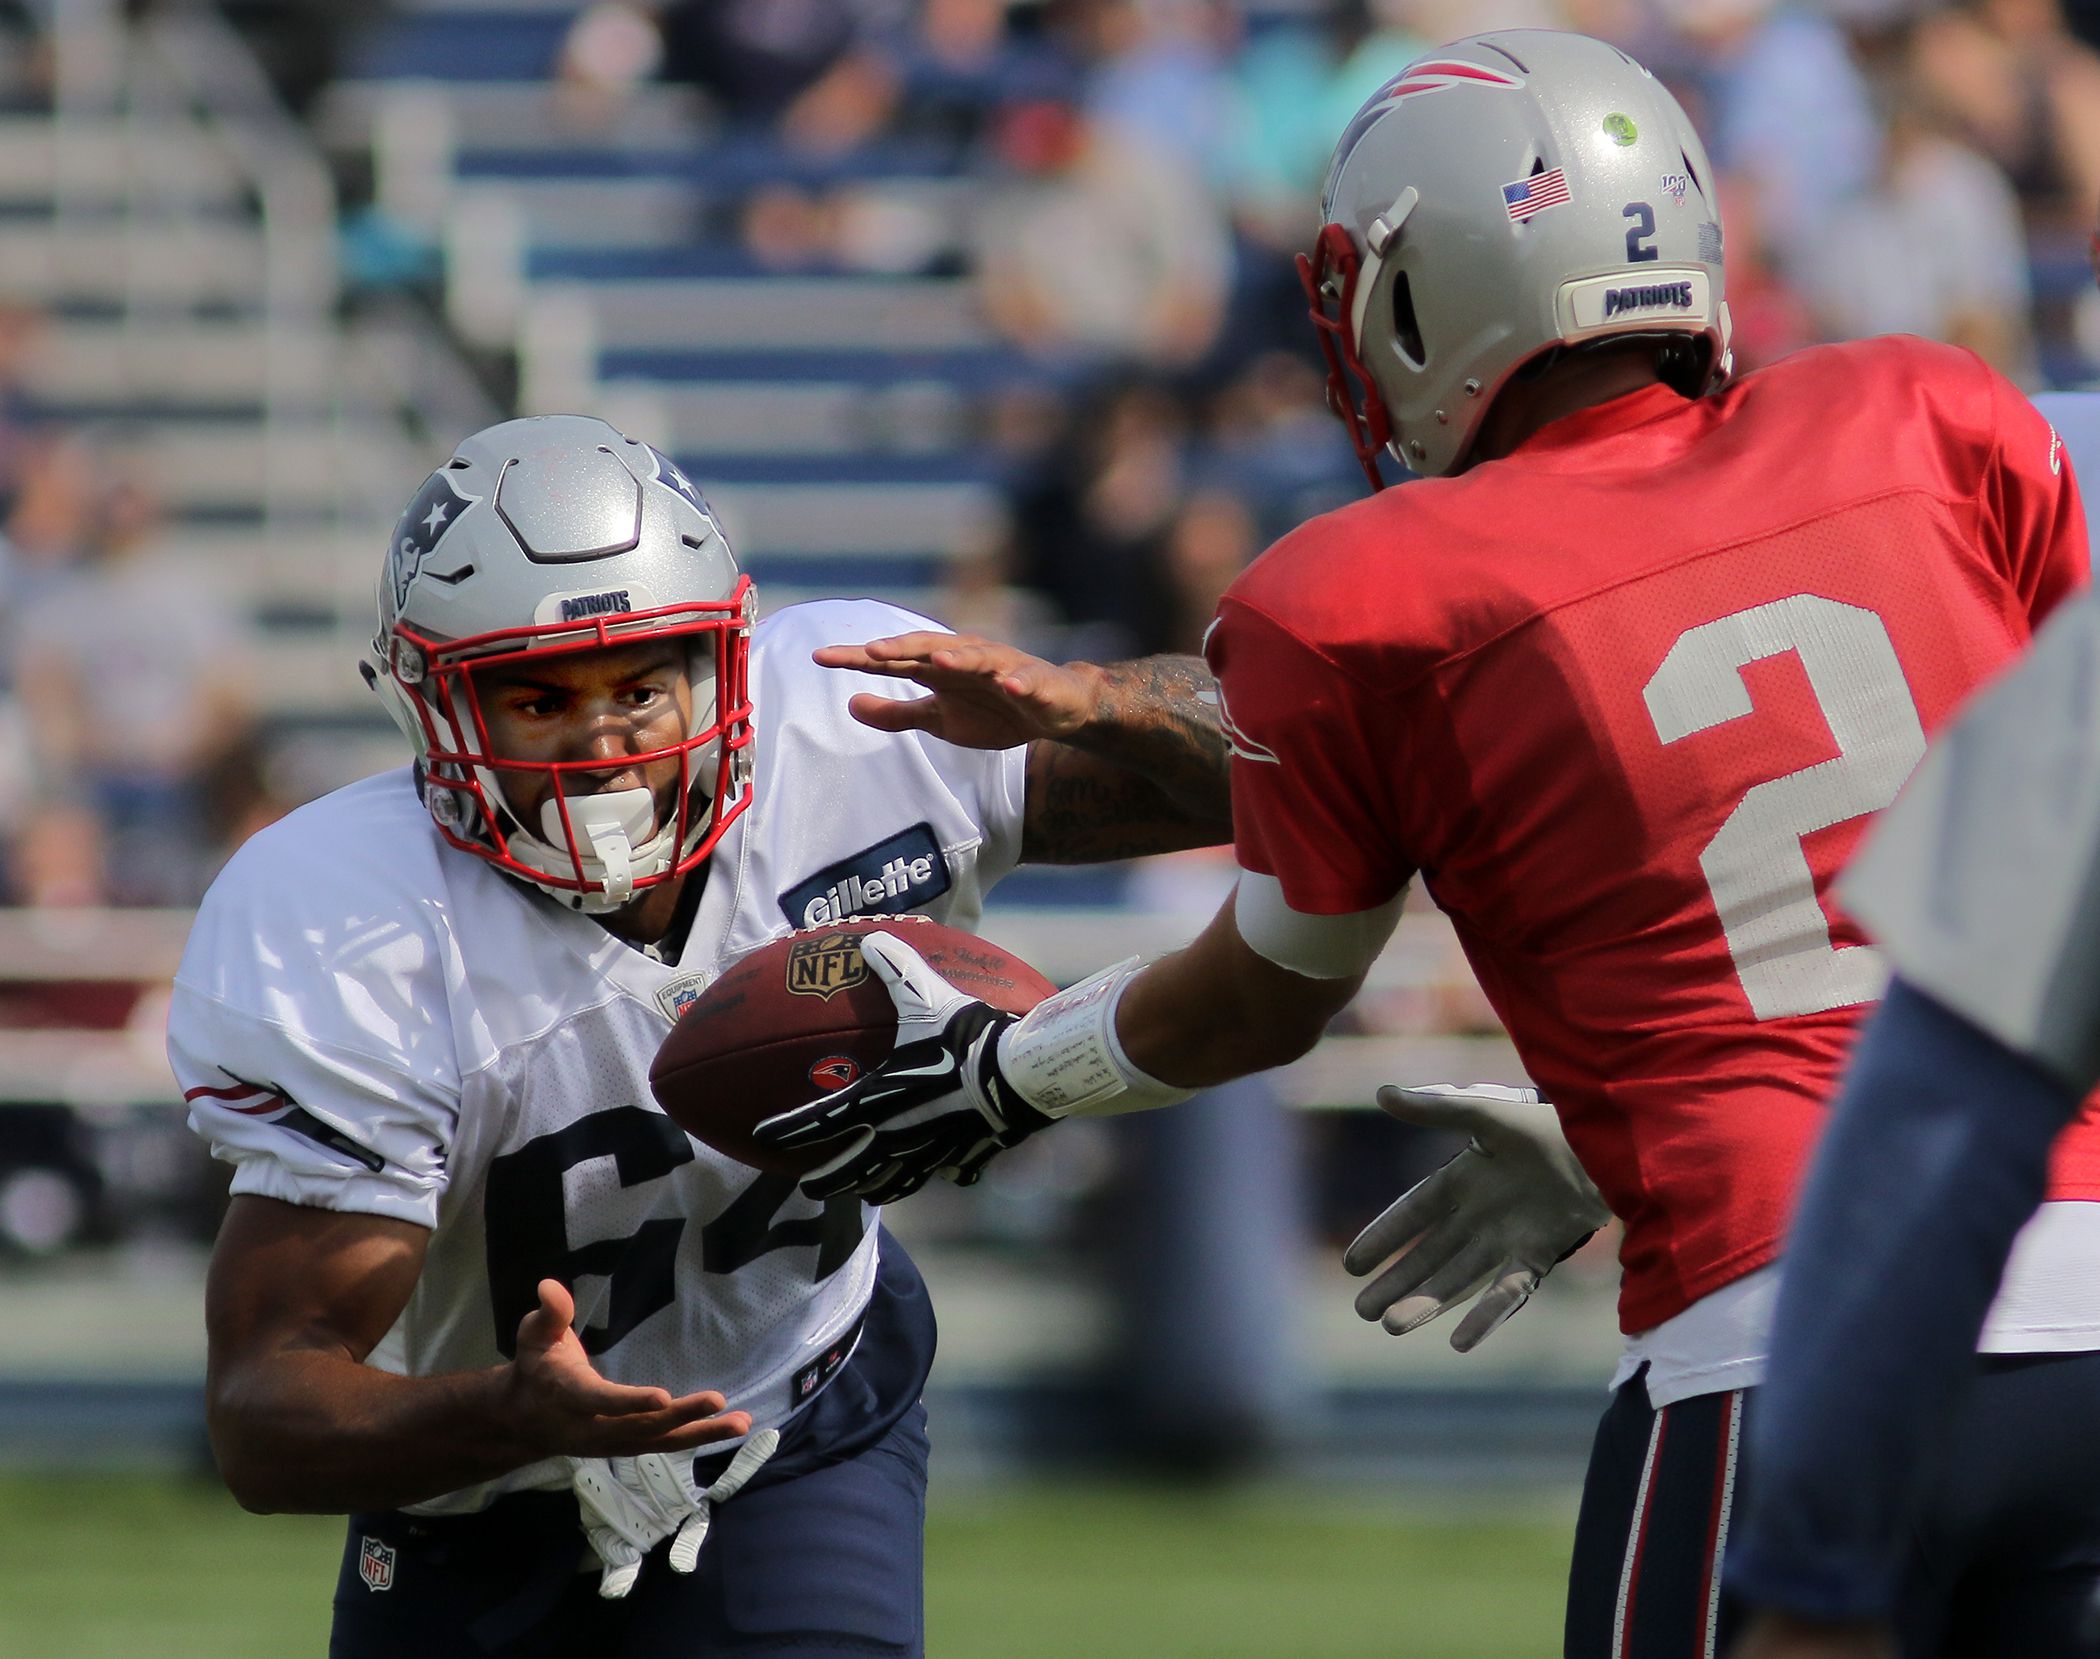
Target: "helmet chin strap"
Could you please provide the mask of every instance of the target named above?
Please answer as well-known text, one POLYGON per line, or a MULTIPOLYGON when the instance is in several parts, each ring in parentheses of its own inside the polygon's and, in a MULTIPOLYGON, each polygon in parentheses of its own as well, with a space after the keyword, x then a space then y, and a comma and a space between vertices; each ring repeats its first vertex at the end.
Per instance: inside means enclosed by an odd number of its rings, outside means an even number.
POLYGON ((551 797, 541 805, 541 818, 545 840, 555 847, 567 844, 562 822, 565 806, 569 823, 602 869, 599 877, 606 896, 616 908, 630 897, 634 889, 633 850, 636 841, 648 839, 655 827, 655 805, 652 792, 644 786, 628 789, 564 798, 551 797))

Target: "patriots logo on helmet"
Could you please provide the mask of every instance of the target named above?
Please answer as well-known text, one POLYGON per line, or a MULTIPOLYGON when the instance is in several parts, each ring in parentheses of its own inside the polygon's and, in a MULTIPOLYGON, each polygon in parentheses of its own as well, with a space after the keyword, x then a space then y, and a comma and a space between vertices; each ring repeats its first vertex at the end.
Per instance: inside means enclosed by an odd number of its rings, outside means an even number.
POLYGON ((1455 88, 1471 87, 1489 90, 1520 90, 1527 83, 1519 74, 1459 59, 1431 57, 1414 62, 1390 80, 1365 102, 1338 141, 1329 171, 1331 179, 1366 132, 1390 108, 1410 98, 1455 88))
POLYGON ((408 591, 421 573, 424 563, 452 523, 478 498, 464 496, 453 487, 447 469, 434 472, 402 515, 396 526, 390 550, 389 575, 395 610, 404 607, 408 591))
POLYGON ((710 507, 697 488, 669 456, 652 446, 648 446, 657 463, 656 480, 672 489, 710 519, 714 517, 710 507))

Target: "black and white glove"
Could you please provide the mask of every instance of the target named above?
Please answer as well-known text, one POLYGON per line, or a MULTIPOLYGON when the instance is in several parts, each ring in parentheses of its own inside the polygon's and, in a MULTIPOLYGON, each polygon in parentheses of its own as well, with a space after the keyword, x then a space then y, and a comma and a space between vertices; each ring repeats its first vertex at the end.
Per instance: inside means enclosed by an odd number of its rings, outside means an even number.
POLYGON ((761 1143, 784 1152, 850 1136, 837 1155, 802 1178, 801 1191, 819 1201, 849 1191, 872 1203, 888 1203, 912 1194, 939 1173, 964 1186, 974 1183, 992 1157, 1056 1120, 1030 1106, 998 1071, 997 1039, 1018 1018, 967 995, 942 978, 908 943, 879 930, 861 938, 862 955, 891 995, 899 1019, 895 1048, 886 1060, 843 1089, 758 1123, 752 1134, 761 1143))
POLYGON ((572 1489, 578 1500, 583 1528, 603 1567, 599 1593, 605 1599, 625 1598, 638 1578, 643 1559, 667 1538, 673 1539, 668 1558, 673 1571, 688 1575, 696 1564, 710 1524, 713 1505, 734 1496, 778 1448, 779 1432, 769 1428, 751 1436, 733 1457, 723 1474, 704 1490, 692 1485, 691 1458, 657 1454, 606 1459, 570 1458, 572 1489))
POLYGON ((1382 1087, 1377 1102, 1392 1117, 1422 1127, 1459 1131, 1471 1137, 1468 1146, 1402 1195, 1348 1246, 1342 1261, 1350 1273, 1361 1277, 1404 1248, 1406 1253, 1357 1295, 1356 1312, 1403 1335, 1463 1302, 1486 1281, 1486 1289, 1451 1336, 1452 1348, 1468 1352, 1524 1306, 1545 1276, 1612 1217, 1563 1136, 1556 1111, 1533 1090, 1487 1084, 1382 1087))

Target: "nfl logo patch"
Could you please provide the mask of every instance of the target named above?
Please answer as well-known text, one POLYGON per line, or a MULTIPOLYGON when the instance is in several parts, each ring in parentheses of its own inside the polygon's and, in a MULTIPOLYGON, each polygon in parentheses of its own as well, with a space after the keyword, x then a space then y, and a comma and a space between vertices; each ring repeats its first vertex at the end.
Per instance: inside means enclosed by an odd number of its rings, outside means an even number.
POLYGON ((379 1592, 390 1589, 393 1582, 396 1553, 393 1547, 376 1538, 367 1535, 360 1538, 359 1573, 370 1591, 379 1592))
POLYGON ((790 948, 785 967, 787 992, 797 995, 812 995, 826 1001, 866 979, 870 973, 862 955, 858 938, 851 934, 833 933, 797 942, 790 948))

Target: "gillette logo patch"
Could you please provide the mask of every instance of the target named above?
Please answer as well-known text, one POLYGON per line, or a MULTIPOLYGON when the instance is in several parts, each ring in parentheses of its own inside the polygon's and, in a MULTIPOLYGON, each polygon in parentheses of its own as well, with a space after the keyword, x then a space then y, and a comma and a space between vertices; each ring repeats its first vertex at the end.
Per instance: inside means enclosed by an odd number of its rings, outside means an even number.
POLYGON ((917 909, 949 890, 952 877, 931 827, 923 822, 830 865, 779 895, 785 917, 797 928, 823 926, 857 915, 895 914, 917 909))

